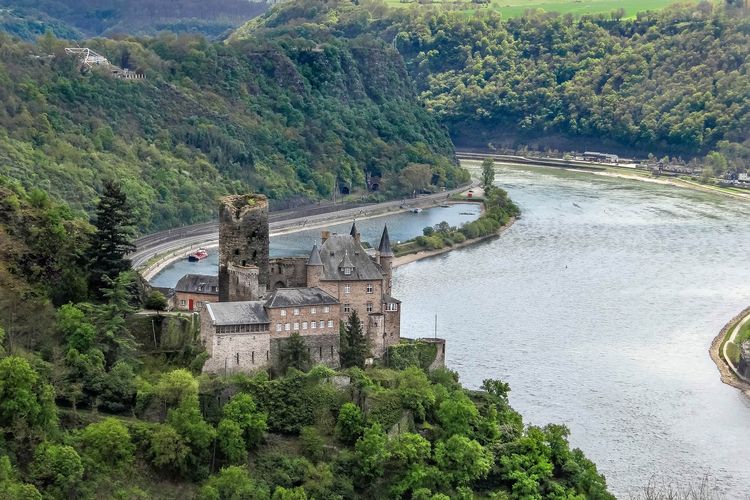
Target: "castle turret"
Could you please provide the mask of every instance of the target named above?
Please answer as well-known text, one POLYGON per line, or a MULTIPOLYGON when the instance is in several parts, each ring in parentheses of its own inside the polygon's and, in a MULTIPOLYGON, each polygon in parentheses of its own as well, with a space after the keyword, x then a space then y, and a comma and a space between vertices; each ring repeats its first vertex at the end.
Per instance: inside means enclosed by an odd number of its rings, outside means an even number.
POLYGON ((354 221, 351 228, 350 235, 354 238, 357 243, 361 243, 361 235, 356 226, 356 221, 354 221))
POLYGON ((318 287, 323 276, 324 268, 320 255, 320 253, 317 245, 314 245, 306 264, 306 287, 318 287))
POLYGON ((222 302, 232 300, 251 300, 258 299, 242 296, 253 288, 241 287, 235 290, 229 288, 245 282, 253 275, 257 276, 258 293, 263 293, 269 288, 269 245, 268 202, 265 196, 253 194, 249 195, 234 195, 223 198, 220 203, 219 220, 219 298, 222 302), (230 265, 235 267, 235 273, 244 274, 236 280, 230 278, 230 265), (257 267, 256 271, 241 272, 240 268, 257 267))
POLYGON ((385 283, 384 290, 387 295, 391 295, 392 283, 392 272, 394 256, 390 242, 386 224, 383 231, 378 249, 378 262, 384 271, 385 277, 385 283))
POLYGON ((227 265, 228 285, 228 295, 227 302, 250 301, 259 300, 266 292, 265 286, 259 286, 259 268, 253 265, 249 266, 240 266, 230 263, 227 265))

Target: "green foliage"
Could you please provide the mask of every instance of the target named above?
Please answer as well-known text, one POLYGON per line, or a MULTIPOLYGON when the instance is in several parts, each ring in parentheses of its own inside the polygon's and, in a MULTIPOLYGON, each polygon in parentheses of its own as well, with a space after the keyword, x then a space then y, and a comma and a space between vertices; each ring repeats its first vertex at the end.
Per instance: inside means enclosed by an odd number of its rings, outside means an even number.
POLYGON ((379 423, 365 429, 361 438, 360 436, 355 445, 355 462, 357 466, 356 471, 357 479, 362 483, 373 480, 383 475, 385 464, 390 457, 390 453, 387 447, 387 437, 379 423))
POLYGON ((493 462, 492 454, 481 446, 478 442, 470 439, 464 435, 453 434, 447 441, 440 441, 435 448, 435 459, 440 469, 451 476, 451 481, 457 485, 464 485, 484 476, 489 472, 493 462))
POLYGON ((148 454, 149 461, 160 471, 165 471, 171 474, 187 475, 188 459, 191 450, 186 443, 185 439, 172 427, 168 425, 159 425, 150 435, 148 454))
POLYGON ((412 411, 416 419, 420 421, 424 421, 428 411, 431 411, 436 400, 435 392, 432 390, 431 383, 424 372, 418 368, 414 367, 409 367, 398 374, 398 382, 397 391, 401 399, 401 407, 412 411))
POLYGON ((57 415, 52 387, 43 380, 26 359, 15 356, 8 356, 0 360, 0 429, 6 442, 13 442, 21 445, 28 440, 38 439, 55 430, 57 423, 57 415))
POLYGON ((48 495, 57 498, 73 498, 80 487, 84 472, 84 468, 80 457, 73 447, 65 445, 59 445, 48 443, 42 443, 34 450, 34 459, 30 468, 30 475, 37 486, 48 495))
POLYGON ((472 429, 479 415, 477 408, 461 389, 452 393, 450 397, 442 402, 437 411, 438 420, 443 430, 448 437, 456 434, 468 436, 472 436, 472 429))
POLYGON ((300 442, 303 452, 307 458, 314 462, 318 462, 324 458, 324 446, 325 442, 319 431, 314 427, 308 426, 302 428, 300 434, 300 442))
POLYGON ((216 430, 204 420, 198 408, 197 400, 183 400, 176 408, 168 410, 167 423, 175 429, 190 450, 186 460, 187 476, 193 479, 203 479, 208 473, 208 469, 211 445, 216 436, 216 430))
POLYGON ((302 487, 300 487, 289 489, 279 486, 274 491, 272 496, 272 500, 307 500, 307 495, 302 487))
POLYGON ((257 410, 255 402, 249 394, 238 394, 228 403, 224 407, 223 411, 224 419, 232 421, 238 424, 246 448, 253 448, 258 446, 263 439, 264 434, 267 429, 267 415, 257 410))
POLYGON ((346 444, 353 444, 361 437, 364 427, 364 421, 362 413, 358 406, 352 403, 345 403, 340 409, 335 427, 336 436, 340 441, 346 444))
POLYGON ((239 465, 245 462, 247 458, 247 449, 243 434, 243 430, 239 423, 225 418, 220 421, 217 427, 217 438, 220 450, 230 464, 235 464, 239 465))
POLYGON ((351 313, 346 323, 340 322, 340 344, 339 353, 341 366, 345 368, 352 367, 356 367, 363 368, 367 357, 369 356, 369 348, 367 339, 360 319, 355 308, 351 313))
POLYGON ((403 340, 398 344, 388 347, 388 366, 397 370, 403 370, 409 367, 416 367, 422 369, 427 369, 434 361, 437 354, 437 346, 432 343, 421 341, 411 341, 403 340))
POLYGON ((481 181, 483 189, 485 190, 485 193, 491 191, 494 186, 494 179, 495 175, 494 164, 494 160, 491 158, 486 158, 482 163, 481 181))
POLYGON ((302 338, 298 332, 293 332, 289 338, 282 341, 279 350, 279 369, 282 373, 286 373, 289 368, 293 368, 297 370, 304 371, 310 368, 311 361, 309 351, 302 338))
POLYGON ((132 462, 135 449, 129 432, 126 426, 115 418, 110 417, 99 422, 88 425, 80 433, 78 440, 82 455, 86 461, 86 467, 95 470, 116 470, 124 467, 132 462))
POLYGON ((468 174, 452 161, 453 148, 447 133, 420 104, 401 60, 393 57, 388 44, 374 37, 352 40, 317 30, 267 29, 259 25, 244 39, 235 39, 227 43, 211 43, 199 36, 162 33, 153 39, 91 39, 84 43, 116 63, 145 74, 147 81, 124 81, 110 77, 105 70, 80 71, 75 58, 64 53, 64 43, 53 39, 51 50, 4 39, 0 61, 4 102, 9 104, 0 111, 0 156, 14 159, 0 165, 0 175, 11 176, 29 189, 40 185, 55 199, 65 200, 77 211, 91 212, 106 180, 117 178, 133 209, 133 217, 139 230, 173 227, 208 220, 215 216, 215 198, 228 193, 256 191, 270 196, 273 204, 283 206, 291 199, 304 201, 327 198, 341 185, 365 193, 366 174, 382 178, 380 192, 385 196, 398 197, 403 189, 400 174, 408 165, 427 165, 429 190, 455 186, 468 180, 468 174), (43 65, 29 54, 45 59, 50 52, 56 57, 43 65))
POLYGON ((167 299, 162 293, 156 290, 150 292, 146 299, 143 306, 147 309, 158 311, 163 311, 167 309, 168 305, 167 299))
POLYGON ((87 255, 89 272, 90 285, 92 292, 98 292, 121 273, 130 269, 130 262, 124 256, 136 249, 132 241, 133 237, 133 219, 132 210, 126 195, 122 190, 120 185, 112 181, 105 181, 102 194, 96 207, 94 224, 95 228, 87 255))
POLYGON ((209 478, 198 494, 198 499, 203 500, 267 500, 269 497, 268 491, 262 488, 251 479, 246 468, 237 466, 230 466, 224 468, 217 474, 209 478))
POLYGON ((178 369, 162 374, 154 390, 155 395, 163 401, 165 405, 172 407, 176 406, 185 401, 197 401, 198 393, 198 383, 190 372, 184 369, 178 369))
POLYGON ((34 485, 25 483, 19 481, 8 456, 2 455, 0 458, 0 500, 41 500, 42 496, 34 485))

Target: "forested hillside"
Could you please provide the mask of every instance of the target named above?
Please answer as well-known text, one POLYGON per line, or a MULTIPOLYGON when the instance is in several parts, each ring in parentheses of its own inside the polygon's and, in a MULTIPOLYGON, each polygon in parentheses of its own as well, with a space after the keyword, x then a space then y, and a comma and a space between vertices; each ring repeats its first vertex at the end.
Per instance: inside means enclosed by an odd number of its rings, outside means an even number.
POLYGON ((478 12, 471 16, 439 9, 388 10, 383 4, 366 4, 368 13, 344 0, 334 4, 308 0, 282 6, 249 23, 248 27, 306 23, 350 38, 365 32, 376 34, 395 46, 404 58, 426 106, 449 127, 457 146, 518 148, 525 145, 566 150, 598 148, 645 156, 649 153, 699 158, 714 150, 710 162, 716 170, 743 169, 750 159, 750 19, 744 10, 707 3, 674 6, 661 12, 640 13, 634 20, 600 15, 575 17, 553 13, 533 13, 507 20, 492 12, 478 12))
POLYGON ((148 39, 92 40, 86 43, 118 65, 146 75, 144 80, 129 81, 113 78, 104 69, 82 70, 78 59, 63 52, 64 43, 46 35, 36 46, 0 37, 0 173, 20 181, 27 188, 40 187, 75 208, 90 211, 104 178, 119 178, 135 209, 139 228, 148 230, 207 220, 214 216, 217 196, 230 192, 260 191, 276 202, 289 199, 312 200, 328 197, 341 186, 366 192, 366 175, 381 177, 381 194, 396 196, 413 189, 399 173, 409 165, 424 165, 434 187, 454 185, 468 175, 452 162, 452 145, 446 132, 419 102, 401 59, 379 40, 364 37, 350 40, 313 33, 247 39, 230 43, 212 43, 201 37, 166 35, 148 39))
POLYGON ((270 5, 263 0, 254 1, 242 0, 19 0, 0 0, 0 24, 5 31, 25 39, 32 40, 49 29, 57 36, 63 38, 80 38, 103 35, 108 36, 119 34, 153 34, 160 31, 185 32, 197 32, 212 37, 217 37, 265 11, 270 5))

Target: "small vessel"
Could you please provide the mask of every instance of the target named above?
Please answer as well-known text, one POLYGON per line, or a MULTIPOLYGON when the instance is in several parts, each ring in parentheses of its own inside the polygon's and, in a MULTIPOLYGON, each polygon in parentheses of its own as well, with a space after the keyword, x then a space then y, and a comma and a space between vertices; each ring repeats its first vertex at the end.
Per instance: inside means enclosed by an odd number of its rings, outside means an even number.
POLYGON ((411 209, 412 214, 413 213, 415 213, 417 214, 422 212, 422 208, 415 208, 411 209))
POLYGON ((192 262, 196 262, 207 258, 208 256, 208 252, 204 249, 201 248, 199 249, 188 256, 188 261, 192 262))

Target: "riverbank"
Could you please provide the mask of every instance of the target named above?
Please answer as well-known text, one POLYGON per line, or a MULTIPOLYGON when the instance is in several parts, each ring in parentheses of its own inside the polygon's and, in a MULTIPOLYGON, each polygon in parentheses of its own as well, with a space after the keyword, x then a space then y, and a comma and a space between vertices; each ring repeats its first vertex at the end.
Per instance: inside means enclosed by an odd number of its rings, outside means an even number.
MULTIPOLYGON (((602 164, 578 161, 551 159, 544 159, 529 157, 507 157, 503 159, 502 155, 494 155, 488 154, 486 157, 495 159, 495 164, 500 165, 557 168, 565 170, 609 177, 626 179, 665 185, 720 195, 750 201, 750 190, 746 193, 729 188, 704 184, 691 180, 678 177, 653 177, 650 172, 631 166, 620 166, 609 164, 602 164)), ((463 162, 471 162, 481 165, 482 158, 478 153, 471 157, 459 154, 459 159, 463 162)))
POLYGON ((747 307, 725 325, 720 332, 714 339, 709 349, 710 356, 716 365, 720 373, 721 381, 726 384, 741 390, 746 396, 750 397, 750 383, 740 379, 733 368, 729 364, 725 358, 724 349, 726 342, 731 341, 730 337, 740 324, 744 320, 750 315, 750 307, 747 307))
POLYGON ((465 248, 485 241, 499 237, 505 231, 512 226, 517 217, 511 217, 508 222, 495 233, 476 238, 439 249, 433 250, 424 250, 400 256, 394 259, 393 267, 397 267, 421 260, 438 256, 454 250, 465 248))

